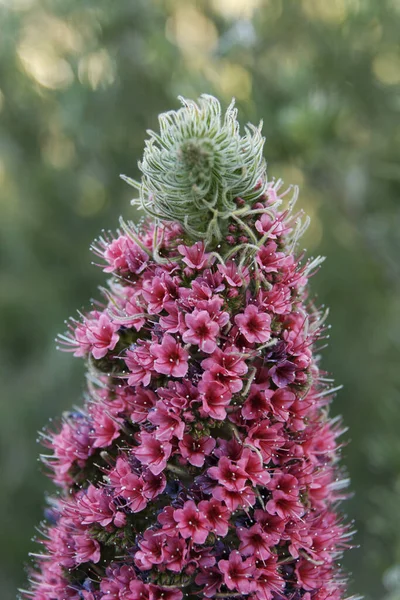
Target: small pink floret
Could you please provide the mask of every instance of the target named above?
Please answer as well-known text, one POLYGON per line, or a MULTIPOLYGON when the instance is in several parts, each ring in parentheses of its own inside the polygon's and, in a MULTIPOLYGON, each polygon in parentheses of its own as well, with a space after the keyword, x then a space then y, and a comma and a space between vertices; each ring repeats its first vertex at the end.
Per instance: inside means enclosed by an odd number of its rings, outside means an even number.
POLYGON ((255 305, 250 304, 246 308, 244 312, 235 316, 235 322, 238 326, 239 330, 249 343, 265 343, 270 339, 271 333, 271 317, 266 313, 261 312, 255 305))

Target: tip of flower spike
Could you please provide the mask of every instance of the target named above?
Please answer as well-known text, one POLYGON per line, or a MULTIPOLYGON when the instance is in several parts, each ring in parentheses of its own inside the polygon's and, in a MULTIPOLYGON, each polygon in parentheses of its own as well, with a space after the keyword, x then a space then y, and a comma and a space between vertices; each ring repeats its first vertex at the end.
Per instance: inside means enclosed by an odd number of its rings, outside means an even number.
POLYGON ((249 124, 244 128, 244 135, 240 134, 237 112, 233 100, 224 114, 218 100, 210 95, 202 95, 197 102, 180 97, 182 108, 159 115, 160 133, 149 131, 149 138, 145 144, 143 159, 139 164, 142 175, 141 181, 137 182, 122 174, 122 179, 139 191, 139 198, 131 202, 137 204, 153 217, 160 220, 176 221, 182 224, 189 238, 196 240, 202 239, 207 243, 221 240, 226 231, 229 215, 238 208, 235 199, 240 198, 245 205, 252 203, 265 192, 266 176, 266 165, 263 155, 264 138, 259 127, 249 124))

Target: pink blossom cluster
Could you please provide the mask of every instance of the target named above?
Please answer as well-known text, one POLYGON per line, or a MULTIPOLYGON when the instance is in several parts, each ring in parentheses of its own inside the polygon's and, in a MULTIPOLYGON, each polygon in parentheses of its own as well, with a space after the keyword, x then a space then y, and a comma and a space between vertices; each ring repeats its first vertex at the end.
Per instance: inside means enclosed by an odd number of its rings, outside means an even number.
POLYGON ((29 596, 36 600, 168 600, 221 597, 254 600, 340 600, 346 584, 337 562, 351 534, 334 509, 346 483, 337 467, 340 422, 329 419, 326 408, 333 394, 315 359, 316 343, 323 338, 321 314, 307 298, 307 282, 313 268, 294 255, 292 241, 295 218, 278 203, 279 188, 271 184, 250 210, 242 226, 232 219, 220 247, 209 249, 200 241, 190 243, 179 224, 144 225, 139 233, 127 227, 114 238, 102 238, 94 248, 111 279, 104 303, 71 323, 69 333, 60 337, 67 348, 88 361, 88 392, 83 410, 66 415, 58 431, 43 436, 53 454, 45 459, 61 492, 52 504, 42 538, 46 553, 38 557, 29 596), (249 228, 257 239, 248 255, 238 249, 249 241, 249 228))

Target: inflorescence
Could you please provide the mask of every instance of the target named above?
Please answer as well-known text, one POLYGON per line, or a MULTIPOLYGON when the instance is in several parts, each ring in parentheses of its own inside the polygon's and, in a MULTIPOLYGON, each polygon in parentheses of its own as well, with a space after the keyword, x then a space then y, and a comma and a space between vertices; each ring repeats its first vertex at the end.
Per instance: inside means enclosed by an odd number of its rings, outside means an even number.
POLYGON ((305 261, 297 254, 296 243, 304 228, 304 219, 293 211, 296 191, 282 192, 282 182, 266 181, 260 130, 250 126, 241 138, 232 104, 222 124, 218 100, 205 95, 198 104, 186 100, 182 109, 160 116, 161 134, 152 133, 141 165, 140 202, 154 217, 138 227, 122 221, 116 236, 104 235, 92 246, 104 270, 110 277, 102 302, 69 323, 69 331, 59 338, 64 347, 88 362, 87 389, 84 407, 65 414, 59 429, 42 434, 51 454, 42 457, 61 493, 52 499, 40 537, 46 552, 36 555, 31 588, 23 596, 37 600, 172 600, 210 598, 261 600, 338 600, 344 597, 346 581, 338 562, 352 534, 335 509, 348 482, 338 465, 342 427, 338 419, 329 419, 328 405, 336 390, 318 364, 318 348, 325 336, 324 314, 308 297, 308 279, 320 265, 320 259, 305 261))

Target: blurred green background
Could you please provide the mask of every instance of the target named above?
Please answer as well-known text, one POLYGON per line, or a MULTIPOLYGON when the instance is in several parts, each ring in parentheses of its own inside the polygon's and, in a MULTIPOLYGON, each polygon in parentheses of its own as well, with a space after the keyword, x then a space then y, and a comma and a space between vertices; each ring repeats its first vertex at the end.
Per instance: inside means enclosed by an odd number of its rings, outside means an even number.
POLYGON ((349 519, 356 519, 358 548, 346 554, 344 565, 352 573, 351 592, 364 594, 367 599, 400 599, 400 436, 399 369, 400 311, 400 45, 400 0, 117 0, 0 0, 0 241, 1 383, 0 587, 2 600, 15 599, 17 587, 25 584, 24 563, 35 546, 31 540, 44 503, 44 491, 52 489, 37 462, 36 430, 80 400, 84 384, 82 362, 55 351, 54 336, 64 329, 63 320, 87 303, 106 276, 92 265, 89 244, 102 228, 116 228, 119 215, 133 216, 129 202, 132 191, 119 178, 119 172, 135 176, 147 127, 156 127, 158 112, 178 107, 177 94, 195 98, 202 92, 214 93, 226 104, 235 95, 243 122, 263 118, 269 173, 301 186, 300 204, 313 219, 302 243, 312 255, 323 254, 329 258, 311 284, 321 303, 331 306, 331 338, 322 363, 344 387, 334 403, 333 414, 343 414, 350 442, 342 451, 355 495, 344 507, 349 519))

